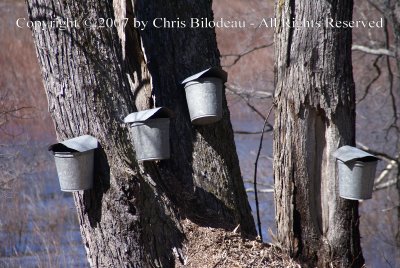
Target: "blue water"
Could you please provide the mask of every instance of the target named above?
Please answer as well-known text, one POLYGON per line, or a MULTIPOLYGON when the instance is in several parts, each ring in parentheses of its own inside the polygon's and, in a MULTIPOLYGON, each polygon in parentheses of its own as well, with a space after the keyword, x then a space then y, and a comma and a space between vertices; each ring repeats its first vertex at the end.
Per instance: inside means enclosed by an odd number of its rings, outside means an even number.
MULTIPOLYGON (((13 185, 12 196, 7 198, 0 198, 1 227, 0 232, 0 267, 88 267, 84 248, 82 243, 73 200, 70 193, 60 192, 53 157, 46 150, 48 144, 40 143, 18 144, 7 147, 2 147, 0 153, 15 156, 0 162, 0 177, 15 177, 16 181, 13 185), (6 227, 10 225, 13 227, 21 225, 20 231, 17 227, 10 231, 6 227)), ((383 211, 396 205, 396 201, 389 197, 394 194, 382 191, 375 194, 374 199, 360 203, 362 241, 364 255, 369 267, 399 267, 399 253, 393 242, 393 238, 391 230, 397 223, 395 209, 383 211)), ((248 135, 236 134, 235 139, 246 189, 253 189, 254 165, 261 135, 248 135)), ((266 132, 258 166, 258 175, 259 189, 271 189, 273 185, 272 174, 272 134, 266 132)), ((269 230, 275 233, 273 193, 259 193, 259 200, 264 241, 268 242, 272 241, 269 230)), ((254 192, 249 192, 248 197, 255 218, 255 211, 254 192)), ((237 120, 233 122, 234 129, 244 130, 245 125, 237 120)), ((258 125, 253 125, 252 131, 260 131, 262 123, 258 125)))
POLYGON ((47 144, 41 143, 33 143, 29 144, 16 144, 0 148, 1 153, 10 156, 0 162, 0 178, 14 178, 8 185, 10 189, 1 191, 8 194, 0 194, 0 223, 0 267, 88 267, 84 249, 81 238, 72 196, 70 193, 64 193, 60 192, 52 156, 47 151, 47 144))

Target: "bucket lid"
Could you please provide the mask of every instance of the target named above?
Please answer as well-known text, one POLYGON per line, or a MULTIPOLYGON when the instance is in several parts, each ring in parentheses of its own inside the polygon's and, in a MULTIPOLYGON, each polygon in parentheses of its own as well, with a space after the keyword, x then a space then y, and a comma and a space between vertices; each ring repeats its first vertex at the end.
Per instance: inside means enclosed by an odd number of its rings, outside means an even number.
POLYGON ((85 152, 87 151, 96 149, 98 147, 98 143, 97 139, 89 135, 85 135, 63 141, 49 146, 49 151, 57 152, 59 151, 61 147, 67 147, 67 149, 74 150, 78 152, 85 152))
POLYGON ((335 151, 332 155, 333 156, 338 159, 345 163, 356 160, 362 161, 365 160, 363 161, 369 160, 367 161, 376 160, 380 159, 375 156, 355 147, 350 146, 346 145, 341 147, 335 151))
POLYGON ((125 123, 129 123, 144 122, 150 119, 159 118, 169 118, 173 116, 173 112, 169 109, 165 107, 158 107, 160 108, 156 108, 142 111, 133 113, 130 114, 125 117, 124 120, 125 123))
POLYGON ((198 79, 202 77, 206 77, 206 76, 210 77, 214 77, 221 78, 225 83, 227 80, 227 74, 222 68, 218 67, 212 67, 207 69, 193 75, 187 78, 183 81, 182 80, 182 84, 185 84, 191 81, 198 79))

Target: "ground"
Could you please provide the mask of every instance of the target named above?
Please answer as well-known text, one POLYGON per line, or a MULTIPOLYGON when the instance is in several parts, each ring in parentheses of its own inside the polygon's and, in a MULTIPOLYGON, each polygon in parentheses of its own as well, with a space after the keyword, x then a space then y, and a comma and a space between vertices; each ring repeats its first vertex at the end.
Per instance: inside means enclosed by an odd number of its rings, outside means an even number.
POLYGON ((184 220, 183 225, 184 232, 187 239, 187 243, 184 249, 186 257, 185 264, 180 263, 175 267, 186 267, 207 268, 228 267, 232 268, 241 267, 266 267, 299 268, 301 266, 282 253, 282 252, 276 245, 263 243, 257 240, 253 240, 243 239, 238 231, 240 226, 232 231, 227 231, 223 229, 206 227, 199 226, 188 220, 184 220))

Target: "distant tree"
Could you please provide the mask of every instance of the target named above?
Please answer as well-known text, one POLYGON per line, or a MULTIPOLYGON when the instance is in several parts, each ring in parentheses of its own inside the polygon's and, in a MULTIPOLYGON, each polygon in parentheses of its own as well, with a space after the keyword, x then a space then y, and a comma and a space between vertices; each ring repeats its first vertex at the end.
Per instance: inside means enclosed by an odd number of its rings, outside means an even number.
POLYGON ((1 85, 0 98, 0 134, 5 135, 12 135, 7 128, 10 124, 20 120, 24 118, 25 113, 30 107, 20 105, 10 98, 9 93, 10 91, 1 85))
MULTIPOLYGON (((397 66, 397 71, 400 72, 400 3, 397 1, 393 1, 392 6, 387 10, 391 10, 391 20, 393 24, 395 40, 395 51, 397 66)), ((397 245, 400 249, 400 207, 399 205, 397 211, 398 219, 398 223, 396 239, 397 241, 397 245)), ((397 187, 399 198, 400 200, 400 173, 398 173, 397 178, 397 187)), ((397 165, 400 166, 400 152, 398 155, 397 161, 397 165)), ((398 144, 398 151, 400 151, 400 144, 398 144)), ((400 93, 400 90, 396 91, 400 93)))
POLYGON ((83 240, 91 267, 169 267, 174 265, 177 259, 184 259, 185 235, 181 229, 185 219, 206 226, 233 228, 239 224, 243 234, 256 235, 255 227, 241 177, 226 100, 223 100, 223 120, 216 124, 202 127, 194 127, 190 122, 184 92, 179 83, 186 77, 203 69, 220 64, 214 29, 172 28, 157 29, 149 25, 142 31, 134 28, 134 19, 151 22, 155 18, 169 18, 189 21, 190 17, 196 17, 212 19, 211 1, 92 1, 27 0, 28 12, 31 21, 51 22, 54 18, 76 20, 81 28, 72 27, 65 30, 55 27, 34 28, 33 33, 51 113, 59 140, 90 133, 98 139, 102 147, 95 156, 95 178, 93 190, 74 193, 83 240), (123 125, 122 118, 132 112, 154 107, 153 99, 157 105, 171 108, 176 114, 171 127, 171 160, 152 163, 138 164, 127 127, 123 125), (121 22, 120 27, 108 27, 115 20, 121 22), (85 22, 91 21, 93 27, 83 27, 85 22), (124 28, 122 21, 128 17, 128 23, 124 28))
MULTIPOLYGON (((385 40, 383 40, 385 46, 373 51, 386 51, 389 53, 375 53, 376 55, 385 57, 385 70, 388 74, 389 86, 389 92, 393 113, 393 120, 389 130, 394 130, 397 134, 398 137, 400 137, 399 117, 398 113, 399 109, 397 105, 396 99, 400 90, 394 86, 397 85, 400 77, 393 72, 392 67, 391 57, 395 58, 397 69, 397 74, 400 70, 400 2, 391 0, 368 0, 369 4, 376 8, 384 17, 385 21, 385 40), (390 30, 389 31, 390 25, 393 30, 393 39, 392 41, 390 30)), ((399 170, 400 162, 400 142, 397 145, 397 156, 390 156, 385 153, 379 153, 389 160, 389 166, 392 169, 397 166, 396 179, 386 183, 385 187, 379 187, 382 189, 391 186, 396 185, 399 197, 400 197, 400 174, 399 170)), ((398 221, 396 239, 398 248, 400 245, 400 205, 397 209, 398 221)))
POLYGON ((399 1, 391 0, 368 0, 368 2, 380 11, 385 17, 388 22, 392 24, 393 28, 395 44, 394 49, 395 49, 395 53, 398 65, 399 67, 400 59, 399 61, 400 51, 400 3, 399 1))
POLYGON ((324 19, 331 18, 335 21, 352 21, 353 1, 342 0, 336 1, 323 0, 319 2, 282 0, 277 2, 275 9, 278 25, 275 31, 275 67, 276 71, 274 145, 274 162, 276 217, 279 241, 291 256, 301 260, 309 267, 361 267, 364 261, 360 245, 358 202, 344 199, 338 196, 338 179, 334 159, 331 154, 339 147, 346 145, 355 145, 355 90, 352 72, 352 57, 351 53, 352 33, 350 28, 325 27, 324 19), (289 27, 286 23, 294 20, 298 22, 309 21, 322 21, 322 26, 289 27))
MULTIPOLYGON (((384 13, 387 20, 391 23, 393 27, 394 36, 394 40, 395 57, 397 65, 397 72, 400 72, 400 1, 378 1, 384 13)), ((398 206, 397 211, 398 219, 397 232, 396 236, 397 246, 400 247, 400 206, 398 206)), ((397 176, 397 182, 396 184, 399 197, 400 199, 400 174, 398 171, 397 176)), ((398 152, 397 159, 396 158, 398 168, 400 165, 400 144, 397 145, 398 152)), ((400 136, 400 130, 397 125, 398 122, 395 122, 395 128, 400 136)), ((400 90, 397 88, 397 94, 393 95, 399 96, 400 90)), ((390 49, 390 44, 391 43, 387 42, 387 48, 390 49)), ((396 114, 393 116, 398 120, 398 115, 396 114)), ((397 113, 398 108, 397 107, 393 110, 397 113)), ((399 81, 397 74, 397 80, 399 81)), ((395 77, 393 74, 393 79, 395 77)))

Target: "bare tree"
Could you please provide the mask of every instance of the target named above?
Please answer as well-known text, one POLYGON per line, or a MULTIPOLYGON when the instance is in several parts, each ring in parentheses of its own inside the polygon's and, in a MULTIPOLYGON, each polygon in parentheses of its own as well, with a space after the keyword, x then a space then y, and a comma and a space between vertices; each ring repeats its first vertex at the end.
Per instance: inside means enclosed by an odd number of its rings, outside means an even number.
POLYGON ((352 19, 353 1, 318 1, 277 1, 275 9, 278 25, 275 31, 276 87, 275 92, 274 159, 276 218, 278 230, 278 239, 282 245, 291 255, 303 261, 310 267, 361 267, 364 261, 360 246, 358 202, 340 198, 338 194, 338 179, 332 152, 342 145, 355 145, 355 91, 352 73, 351 50, 352 34, 350 29, 320 26, 292 27, 286 22, 299 21, 319 21, 326 18, 331 18, 336 21, 348 21, 352 19))
POLYGON ((184 263, 186 251, 191 248, 185 248, 184 218, 201 225, 233 229, 238 223, 243 234, 256 235, 255 228, 241 177, 226 100, 223 101, 223 120, 215 125, 200 127, 191 126, 183 89, 178 85, 185 77, 210 66, 219 66, 219 54, 216 43, 214 30, 209 28, 198 29, 187 27, 155 28, 150 25, 143 31, 134 28, 135 19, 151 23, 156 18, 170 18, 189 21, 192 16, 212 20, 211 2, 179 1, 117 1, 111 2, 95 1, 80 2, 49 0, 28 0, 28 12, 31 20, 38 22, 51 22, 54 18, 76 20, 81 27, 73 27, 63 30, 54 27, 34 28, 33 33, 51 113, 59 140, 90 133, 99 139, 102 148, 95 154, 95 182, 93 190, 74 193, 74 197, 88 258, 92 267, 168 267, 174 265, 177 259, 184 263), (121 121, 124 116, 133 111, 151 108, 155 105, 170 107, 177 114, 172 121, 171 134, 172 159, 155 163, 138 164, 127 129, 121 121), (101 24, 101 18, 111 23, 118 22, 117 28, 101 24), (82 27, 85 21, 91 23, 93 27, 82 27), (129 23, 123 26, 126 17, 129 23))
MULTIPOLYGON (((379 48, 373 48, 360 46, 362 52, 378 55, 373 65, 377 71, 377 76, 368 85, 365 92, 364 97, 367 95, 372 84, 376 82, 383 72, 387 73, 388 78, 387 82, 392 112, 392 120, 387 132, 393 131, 396 135, 397 149, 397 153, 393 156, 375 149, 371 149, 362 145, 367 150, 381 156, 387 163, 385 168, 375 181, 375 190, 380 190, 395 186, 400 197, 400 173, 399 169, 400 163, 400 139, 399 114, 397 104, 397 98, 399 90, 394 87, 398 85, 400 66, 400 2, 391 0, 368 0, 368 3, 376 9, 384 18, 384 30, 383 47, 379 48), (396 71, 393 70, 392 63, 393 58, 396 63, 396 71), (378 61, 383 57, 383 66, 379 66, 378 61)), ((400 248, 400 205, 397 205, 397 212, 398 218, 396 239, 397 245, 400 248)))
POLYGON ((15 101, 10 98, 9 90, 3 87, 0 87, 1 88, 0 95, 0 130, 1 134, 5 135, 9 134, 6 128, 9 124, 11 120, 17 121, 25 118, 26 117, 24 112, 31 107, 18 105, 15 101))
MULTIPOLYGON (((399 75, 400 69, 400 3, 397 1, 393 1, 393 2, 389 8, 391 16, 390 17, 393 24, 395 40, 395 51, 397 66, 397 75, 399 75)), ((396 237, 397 245, 400 249, 400 204, 399 204, 397 209, 398 219, 398 224, 396 237)), ((397 182, 396 184, 399 196, 399 200, 400 198, 400 173, 398 170, 397 175, 397 182)), ((400 152, 397 156, 396 163, 397 161, 397 166, 399 169, 400 163, 400 152)), ((400 151, 400 143, 399 141, 398 147, 398 151, 400 151)))

